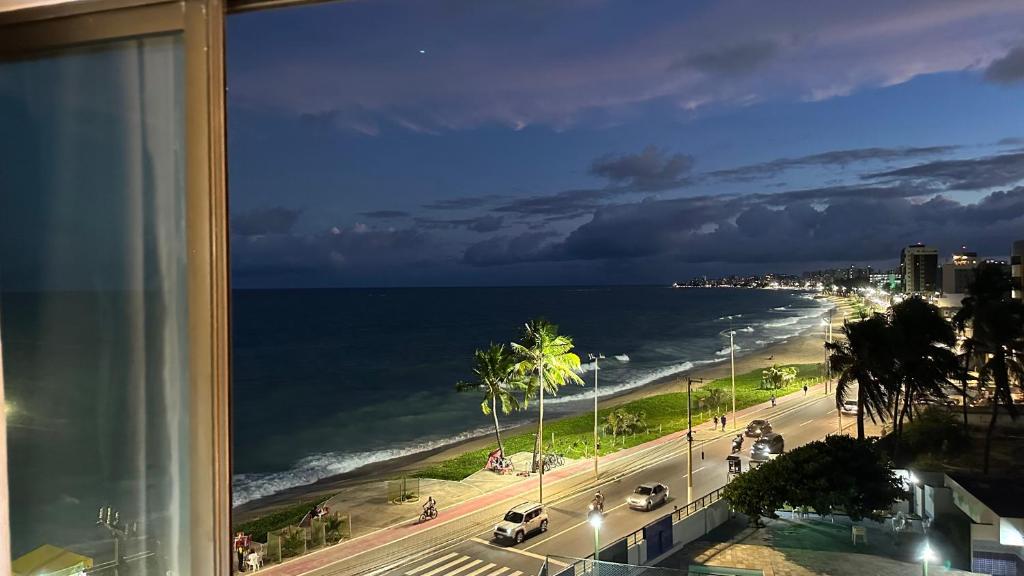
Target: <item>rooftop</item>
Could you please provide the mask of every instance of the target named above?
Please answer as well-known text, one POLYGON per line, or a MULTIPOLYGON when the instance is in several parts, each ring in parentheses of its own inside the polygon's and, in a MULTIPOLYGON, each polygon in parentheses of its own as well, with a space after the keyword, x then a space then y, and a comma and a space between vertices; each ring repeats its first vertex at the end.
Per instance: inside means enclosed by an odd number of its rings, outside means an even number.
POLYGON ((1024 487, 1020 483, 1020 478, 1011 476, 986 476, 958 473, 950 473, 949 477, 998 515, 1005 518, 1024 518, 1024 487))

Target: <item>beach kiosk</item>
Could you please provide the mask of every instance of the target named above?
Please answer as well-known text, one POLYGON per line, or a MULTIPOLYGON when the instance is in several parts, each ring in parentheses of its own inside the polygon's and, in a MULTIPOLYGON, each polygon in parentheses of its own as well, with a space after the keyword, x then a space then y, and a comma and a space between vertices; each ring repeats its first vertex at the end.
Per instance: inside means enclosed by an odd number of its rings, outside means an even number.
POLYGON ((741 460, 739 456, 735 455, 730 455, 726 457, 728 469, 728 479, 731 480, 735 476, 742 472, 741 460))
POLYGON ((45 544, 14 560, 12 566, 13 576, 74 576, 80 574, 93 567, 93 559, 53 545, 45 544))

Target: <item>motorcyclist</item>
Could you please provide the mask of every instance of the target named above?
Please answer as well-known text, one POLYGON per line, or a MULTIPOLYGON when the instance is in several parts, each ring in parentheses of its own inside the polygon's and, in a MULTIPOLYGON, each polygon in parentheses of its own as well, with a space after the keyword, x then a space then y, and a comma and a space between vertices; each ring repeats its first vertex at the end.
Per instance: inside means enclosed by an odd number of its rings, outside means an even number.
POLYGON ((737 452, 741 449, 743 442, 743 438, 742 434, 737 434, 733 441, 733 453, 737 452))
POLYGON ((605 500, 604 496, 599 489, 595 494, 592 502, 592 506, 594 510, 598 512, 603 513, 604 501, 605 500))

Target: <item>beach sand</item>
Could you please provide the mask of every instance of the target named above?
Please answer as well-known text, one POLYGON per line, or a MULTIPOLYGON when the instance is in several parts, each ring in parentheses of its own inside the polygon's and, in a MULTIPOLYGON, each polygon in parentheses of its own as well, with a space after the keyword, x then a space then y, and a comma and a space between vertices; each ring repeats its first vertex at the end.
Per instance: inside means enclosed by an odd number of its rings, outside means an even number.
MULTIPOLYGON (((266 514, 276 509, 312 500, 325 500, 340 490, 353 488, 357 485, 392 479, 459 455, 464 452, 488 446, 493 440, 491 433, 433 450, 368 465, 353 471, 325 478, 311 484, 296 487, 242 504, 233 510, 233 522, 243 522, 266 514)), ((825 359, 824 346, 824 329, 810 331, 786 341, 773 344, 735 357, 735 371, 738 375, 775 364, 785 365, 823 363, 825 359)), ((615 406, 641 398, 685 389, 686 376, 710 381, 730 377, 730 362, 723 362, 701 367, 690 372, 675 374, 633 390, 598 401, 601 408, 615 406)), ((844 319, 855 315, 853 302, 847 299, 832 298, 835 307, 832 312, 833 339, 838 337, 844 319)), ((533 430, 535 423, 503 431, 509 436, 533 430)))

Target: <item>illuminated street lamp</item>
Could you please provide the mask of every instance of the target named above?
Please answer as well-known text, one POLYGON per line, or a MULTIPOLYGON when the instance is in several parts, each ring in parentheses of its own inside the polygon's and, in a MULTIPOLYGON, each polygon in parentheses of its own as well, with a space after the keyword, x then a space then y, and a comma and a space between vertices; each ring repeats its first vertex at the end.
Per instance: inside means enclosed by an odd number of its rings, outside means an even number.
POLYGON ((594 364, 594 427, 593 431, 594 449, 594 470, 595 478, 598 478, 598 460, 599 452, 598 429, 598 369, 599 371, 598 361, 605 358, 604 354, 588 354, 589 358, 594 364))
POLYGON ((599 541, 599 533, 603 520, 603 513, 599 512, 596 509, 589 519, 589 522, 594 529, 594 575, 597 576, 599 569, 599 552, 600 548, 599 541))
POLYGON ((934 562, 937 558, 934 552, 926 540, 921 554, 922 568, 922 576, 928 576, 928 566, 929 562, 934 562))

